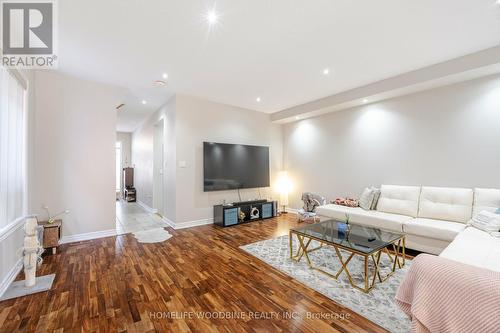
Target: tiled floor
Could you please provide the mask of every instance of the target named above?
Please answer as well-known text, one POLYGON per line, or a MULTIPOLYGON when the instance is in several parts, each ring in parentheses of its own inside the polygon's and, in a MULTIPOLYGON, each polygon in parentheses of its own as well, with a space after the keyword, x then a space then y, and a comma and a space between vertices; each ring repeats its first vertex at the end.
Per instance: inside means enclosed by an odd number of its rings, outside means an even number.
POLYGON ((116 226, 118 234, 135 233, 142 231, 146 231, 154 229, 163 228, 168 226, 161 218, 159 215, 146 212, 143 208, 136 203, 128 203, 120 200, 116 202, 116 226))

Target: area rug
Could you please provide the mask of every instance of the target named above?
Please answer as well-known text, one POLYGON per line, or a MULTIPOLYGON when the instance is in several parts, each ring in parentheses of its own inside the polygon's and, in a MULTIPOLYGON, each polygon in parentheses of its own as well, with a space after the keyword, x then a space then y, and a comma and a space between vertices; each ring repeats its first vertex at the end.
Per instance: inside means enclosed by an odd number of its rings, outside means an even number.
MULTIPOLYGON (((367 294, 352 287, 344 271, 337 280, 322 273, 309 268, 304 257, 299 263, 290 259, 288 234, 277 238, 258 242, 242 246, 240 248, 329 298, 374 322, 392 332, 410 332, 410 321, 406 316, 397 306, 394 299, 398 287, 411 264, 410 260, 406 260, 406 265, 383 283, 379 283, 367 294)), ((325 246, 320 249, 309 254, 310 258, 314 265, 332 273, 337 272, 341 266, 334 249, 330 247, 325 246)), ((347 267, 356 281, 362 286, 364 267, 364 258, 355 255, 347 267)), ((381 261, 382 273, 388 272, 391 264, 389 257, 383 254, 381 261)), ((293 252, 297 251, 297 241, 294 237, 293 252)), ((341 252, 345 261, 348 256, 348 252, 341 252)), ((313 242, 310 248, 320 245, 313 242)), ((373 265, 370 263, 370 270, 373 271, 373 265)))
POLYGON ((134 232, 133 234, 137 241, 141 243, 156 243, 165 241, 171 238, 172 236, 169 232, 162 228, 155 228, 157 229, 152 229, 134 232))

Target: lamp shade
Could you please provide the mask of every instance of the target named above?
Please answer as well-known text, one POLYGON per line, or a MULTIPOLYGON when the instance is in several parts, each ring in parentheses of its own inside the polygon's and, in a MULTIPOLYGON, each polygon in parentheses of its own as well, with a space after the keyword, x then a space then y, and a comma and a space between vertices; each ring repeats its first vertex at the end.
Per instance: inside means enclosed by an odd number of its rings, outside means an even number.
POLYGON ((288 205, 288 195, 291 191, 293 187, 292 183, 288 175, 288 171, 282 171, 278 173, 278 178, 276 184, 276 190, 280 195, 280 204, 285 206, 288 205))

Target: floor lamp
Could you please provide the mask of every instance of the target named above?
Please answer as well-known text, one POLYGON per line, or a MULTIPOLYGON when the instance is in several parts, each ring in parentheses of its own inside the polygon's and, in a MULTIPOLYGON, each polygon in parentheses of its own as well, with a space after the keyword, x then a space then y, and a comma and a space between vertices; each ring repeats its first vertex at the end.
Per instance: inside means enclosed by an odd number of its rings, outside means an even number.
POLYGON ((289 192, 291 191, 292 185, 290 179, 289 179, 287 171, 281 171, 278 176, 277 188, 280 195, 280 205, 282 208, 281 212, 282 214, 286 214, 287 213, 286 208, 289 204, 289 192))
POLYGON ((280 193, 280 204, 282 208, 281 211, 282 214, 286 214, 287 213, 286 208, 288 205, 289 204, 288 199, 288 193, 286 192, 282 193, 280 193))

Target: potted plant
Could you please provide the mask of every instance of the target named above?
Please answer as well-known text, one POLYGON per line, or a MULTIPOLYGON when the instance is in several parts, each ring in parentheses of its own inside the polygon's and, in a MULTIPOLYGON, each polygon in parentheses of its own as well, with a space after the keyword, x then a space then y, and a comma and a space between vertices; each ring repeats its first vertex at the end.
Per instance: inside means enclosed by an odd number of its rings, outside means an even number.
POLYGON ((345 220, 347 232, 351 231, 350 230, 350 216, 347 212, 345 215, 345 220))

